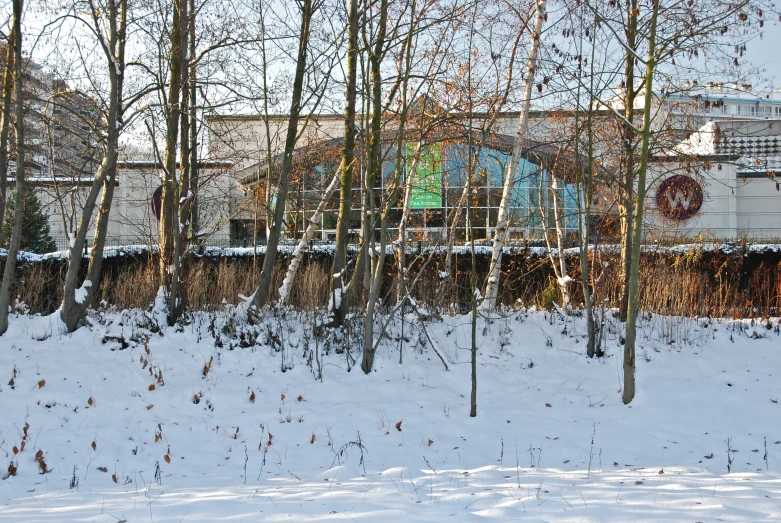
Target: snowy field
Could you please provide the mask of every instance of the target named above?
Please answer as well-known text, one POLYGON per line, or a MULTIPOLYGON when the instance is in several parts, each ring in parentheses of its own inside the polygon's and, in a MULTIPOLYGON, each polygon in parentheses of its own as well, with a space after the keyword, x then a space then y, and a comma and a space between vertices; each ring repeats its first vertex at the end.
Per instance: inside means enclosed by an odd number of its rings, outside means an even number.
MULTIPOLYGON (((781 521, 781 342, 777 319, 753 322, 647 317, 640 321, 636 400, 629 407, 621 404, 621 351, 615 319, 606 328, 606 359, 586 359, 582 319, 525 311, 478 325, 478 417, 469 418, 469 317, 448 317, 428 323, 427 332, 450 366, 447 371, 418 326, 406 324, 401 365, 398 339, 382 344, 371 376, 349 367, 344 345, 359 346, 355 340, 314 341, 311 336, 313 316, 301 313, 270 319, 253 332, 241 323, 239 313, 198 314, 184 325, 158 333, 146 312, 128 311, 92 318, 92 326, 64 336, 53 317, 12 317, 8 333, 0 341, 0 521, 26 522, 363 521, 543 521, 547 522, 714 521, 781 521), (318 354, 322 365, 322 382, 316 378, 318 354), (256 338, 258 346, 241 348, 256 338)), ((391 338, 398 338, 399 324, 390 326, 391 338)))

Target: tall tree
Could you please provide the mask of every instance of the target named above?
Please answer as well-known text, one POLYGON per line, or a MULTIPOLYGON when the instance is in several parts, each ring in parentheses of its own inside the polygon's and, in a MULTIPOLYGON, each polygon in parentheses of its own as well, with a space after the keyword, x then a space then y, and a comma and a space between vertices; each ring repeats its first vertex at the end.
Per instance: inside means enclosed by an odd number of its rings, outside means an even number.
POLYGON ((84 18, 78 19, 91 28, 102 52, 109 83, 107 105, 102 109, 106 124, 105 134, 102 138, 104 154, 84 204, 80 221, 71 245, 60 316, 68 331, 73 332, 84 317, 100 281, 102 269, 103 253, 107 235, 109 218, 118 171, 119 141, 124 125, 125 108, 124 87, 126 66, 125 61, 125 50, 127 35, 128 0, 108 0, 102 4, 95 0, 87 0, 84 5, 84 18), (93 217, 98 196, 102 191, 102 196, 98 208, 91 254, 86 276, 77 291, 83 257, 86 238, 93 217))
POLYGON ((312 0, 302 0, 301 15, 298 49, 295 73, 293 81, 292 95, 281 168, 279 175, 279 183, 272 224, 269 229, 269 235, 259 283, 249 303, 250 312, 249 316, 251 321, 257 321, 260 309, 267 301, 280 238, 283 228, 283 222, 291 172, 293 171, 293 154, 299 134, 299 119, 302 107, 302 98, 307 67, 307 57, 310 40, 311 23, 316 7, 312 0))
POLYGON ((546 8, 547 0, 535 0, 535 22, 530 36, 531 44, 527 63, 522 102, 518 125, 515 137, 512 157, 508 166, 496 225, 494 232, 492 254, 486 286, 484 307, 488 310, 493 310, 497 303, 502 254, 505 241, 509 233, 510 217, 509 207, 522 156, 528 135, 528 128, 529 112, 537 67, 537 58, 542 37, 543 24, 546 17, 546 8))
POLYGON ((2 244, 3 238, 3 222, 5 215, 7 192, 8 156, 8 144, 9 130, 11 126, 11 110, 13 101, 12 96, 13 92, 14 48, 11 44, 15 39, 12 29, 9 33, 7 39, 9 43, 5 45, 5 50, 2 91, 2 97, 0 100, 0 244, 2 244))
MULTIPOLYGON (((13 13, 12 18, 12 28, 13 40, 8 44, 14 47, 13 59, 14 95, 14 107, 16 147, 16 169, 15 173, 16 189, 16 201, 20 202, 24 200, 25 187, 24 101, 23 90, 22 42, 23 38, 21 23, 24 9, 23 0, 12 0, 13 13)), ((13 224, 2 282, 0 286, 0 335, 4 334, 8 327, 8 318, 11 294, 10 289, 11 283, 14 278, 21 234, 23 205, 17 205, 14 213, 13 224)))
POLYGON ((355 170, 355 131, 356 109, 358 46, 358 31, 359 27, 358 14, 358 0, 350 0, 347 19, 348 31, 347 70, 345 102, 344 140, 341 169, 340 202, 336 230, 336 242, 331 273, 332 279, 330 287, 331 295, 330 308, 335 320, 339 322, 342 309, 342 301, 345 290, 343 283, 345 281, 346 257, 352 201, 352 183, 355 170))

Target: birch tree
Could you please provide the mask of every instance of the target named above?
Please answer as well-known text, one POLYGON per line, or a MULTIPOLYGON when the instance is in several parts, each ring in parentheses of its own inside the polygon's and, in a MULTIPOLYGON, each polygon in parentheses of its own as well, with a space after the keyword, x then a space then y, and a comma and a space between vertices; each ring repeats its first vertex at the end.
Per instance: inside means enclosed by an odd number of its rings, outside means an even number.
POLYGON ((492 254, 484 296, 485 300, 483 304, 487 311, 493 310, 496 305, 498 297, 498 288, 501 269, 501 261, 504 244, 509 232, 509 206, 528 132, 529 111, 537 66, 537 58, 541 41, 543 24, 546 17, 546 6, 547 0, 535 0, 535 22, 530 36, 531 44, 526 69, 521 110, 514 142, 512 157, 508 167, 503 189, 496 226, 494 232, 492 254))

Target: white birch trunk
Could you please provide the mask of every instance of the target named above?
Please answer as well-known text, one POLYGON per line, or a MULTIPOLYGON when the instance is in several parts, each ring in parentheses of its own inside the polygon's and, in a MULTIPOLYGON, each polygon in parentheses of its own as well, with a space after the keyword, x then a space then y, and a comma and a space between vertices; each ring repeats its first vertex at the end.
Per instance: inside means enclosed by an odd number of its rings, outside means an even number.
POLYGON ((339 184, 340 176, 338 169, 332 180, 326 189, 319 203, 314 215, 310 218, 308 226, 292 255, 287 272, 279 291, 279 305, 284 306, 288 301, 293 282, 296 275, 308 243, 313 237, 316 231, 318 222, 324 211, 331 197, 339 184))
POLYGON ((532 42, 527 64, 527 72, 525 80, 523 99, 511 160, 505 181, 496 226, 494 230, 493 249, 483 306, 487 310, 493 310, 497 301, 502 252, 509 229, 509 204, 517 175, 522 152, 528 129, 528 119, 542 30, 547 0, 536 0, 536 13, 534 27, 532 33, 532 42))

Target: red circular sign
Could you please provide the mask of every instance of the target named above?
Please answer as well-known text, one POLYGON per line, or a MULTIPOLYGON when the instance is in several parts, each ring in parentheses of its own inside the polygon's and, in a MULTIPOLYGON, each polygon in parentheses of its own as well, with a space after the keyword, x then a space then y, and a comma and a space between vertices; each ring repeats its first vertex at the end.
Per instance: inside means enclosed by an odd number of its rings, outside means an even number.
POLYGON ((668 218, 682 221, 690 218, 696 214, 701 208, 703 201, 703 191, 701 185, 694 179, 688 176, 680 175, 675 175, 664 180, 660 185, 656 193, 656 200, 657 206, 662 214, 668 218))

